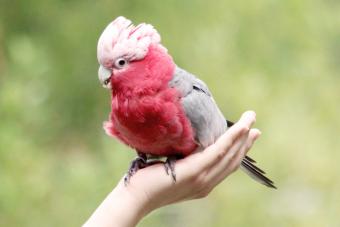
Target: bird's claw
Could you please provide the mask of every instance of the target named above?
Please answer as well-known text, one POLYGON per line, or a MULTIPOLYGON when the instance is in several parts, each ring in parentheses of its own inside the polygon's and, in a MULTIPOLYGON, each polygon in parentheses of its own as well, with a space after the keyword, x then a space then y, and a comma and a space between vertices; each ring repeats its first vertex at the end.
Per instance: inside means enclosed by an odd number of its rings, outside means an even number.
POLYGON ((129 169, 126 174, 124 178, 124 182, 126 187, 129 183, 131 178, 138 170, 146 167, 147 166, 147 162, 146 158, 142 156, 137 156, 131 163, 129 169))
POLYGON ((175 165, 177 159, 175 158, 177 157, 168 157, 165 162, 164 164, 165 170, 168 176, 169 175, 171 174, 172 180, 173 178, 174 183, 176 182, 176 178, 175 165))
POLYGON ((177 159, 177 157, 173 156, 168 157, 165 162, 163 162, 159 160, 148 160, 146 156, 144 155, 138 154, 138 158, 137 156, 131 163, 129 169, 126 174, 124 178, 124 183, 126 187, 129 184, 131 177, 139 170, 151 165, 162 163, 164 164, 165 170, 167 174, 167 175, 171 175, 172 178, 174 183, 176 182, 175 164, 177 159))

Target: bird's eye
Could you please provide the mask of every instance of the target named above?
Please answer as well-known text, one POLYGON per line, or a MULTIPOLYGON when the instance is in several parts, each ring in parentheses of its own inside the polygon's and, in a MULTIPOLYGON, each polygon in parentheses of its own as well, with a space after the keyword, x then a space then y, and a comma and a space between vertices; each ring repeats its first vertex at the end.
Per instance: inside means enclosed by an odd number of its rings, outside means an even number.
POLYGON ((127 63, 127 60, 123 58, 120 58, 116 60, 115 63, 115 67, 119 69, 123 68, 127 63))

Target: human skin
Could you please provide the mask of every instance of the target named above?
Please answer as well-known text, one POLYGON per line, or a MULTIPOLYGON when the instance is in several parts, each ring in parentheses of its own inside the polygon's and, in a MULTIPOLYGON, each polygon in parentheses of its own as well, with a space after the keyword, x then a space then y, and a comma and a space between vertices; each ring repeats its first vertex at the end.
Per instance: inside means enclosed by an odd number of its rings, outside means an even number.
POLYGON ((192 154, 176 162, 176 173, 177 181, 173 182, 172 178, 165 173, 163 164, 156 164, 140 170, 132 177, 128 185, 124 184, 123 177, 118 184, 99 206, 89 219, 83 226, 87 227, 94 226, 103 226, 129 227, 136 226, 139 221, 145 216, 154 210, 164 206, 188 200, 203 198, 207 196, 216 186, 232 173, 237 170, 246 154, 252 146, 254 142, 261 134, 259 130, 252 127, 256 119, 256 114, 252 111, 248 111, 243 114, 238 122, 224 133, 215 143, 208 147, 203 151, 192 154))

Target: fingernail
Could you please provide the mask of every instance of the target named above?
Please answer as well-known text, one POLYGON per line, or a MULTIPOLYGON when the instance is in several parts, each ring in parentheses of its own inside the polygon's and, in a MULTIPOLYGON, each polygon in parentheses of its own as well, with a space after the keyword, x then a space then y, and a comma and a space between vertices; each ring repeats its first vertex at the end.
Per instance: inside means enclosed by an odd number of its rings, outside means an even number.
POLYGON ((257 133, 254 139, 256 140, 261 136, 261 132, 259 131, 258 135, 257 133))
POLYGON ((241 119, 243 119, 251 117, 256 118, 256 115, 254 111, 247 111, 243 113, 241 117, 241 119))
POLYGON ((251 110, 245 111, 248 112, 246 113, 255 117, 256 117, 256 115, 255 111, 251 110))

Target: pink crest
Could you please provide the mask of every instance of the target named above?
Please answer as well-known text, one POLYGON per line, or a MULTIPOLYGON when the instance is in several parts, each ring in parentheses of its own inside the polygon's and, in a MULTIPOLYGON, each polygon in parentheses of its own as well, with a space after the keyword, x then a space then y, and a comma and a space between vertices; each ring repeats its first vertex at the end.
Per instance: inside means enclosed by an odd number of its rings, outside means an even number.
POLYGON ((110 67, 116 59, 120 57, 124 57, 130 60, 130 61, 143 59, 147 53, 150 44, 160 44, 161 37, 152 25, 143 23, 138 25, 139 26, 134 26, 131 21, 121 16, 120 16, 108 25, 103 32, 100 37, 98 42, 97 51, 97 56, 99 63, 105 67, 110 67))

